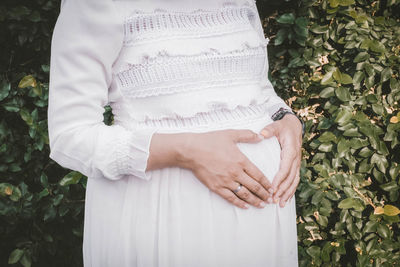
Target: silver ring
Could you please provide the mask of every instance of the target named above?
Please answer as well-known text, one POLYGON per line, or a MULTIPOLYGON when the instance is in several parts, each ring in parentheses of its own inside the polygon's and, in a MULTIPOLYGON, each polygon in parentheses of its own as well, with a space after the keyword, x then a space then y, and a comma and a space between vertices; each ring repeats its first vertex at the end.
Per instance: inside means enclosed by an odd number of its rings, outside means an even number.
POLYGON ((234 190, 232 191, 236 194, 242 187, 242 184, 238 184, 240 185, 234 190))

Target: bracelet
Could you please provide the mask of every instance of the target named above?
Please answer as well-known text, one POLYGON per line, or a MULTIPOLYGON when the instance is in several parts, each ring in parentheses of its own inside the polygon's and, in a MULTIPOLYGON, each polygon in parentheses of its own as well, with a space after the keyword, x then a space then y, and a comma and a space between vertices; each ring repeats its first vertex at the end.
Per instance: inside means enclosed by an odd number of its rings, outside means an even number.
POLYGON ((304 137, 305 133, 305 125, 304 121, 291 110, 283 107, 280 107, 271 117, 273 121, 274 121, 282 119, 285 115, 289 113, 294 115, 298 118, 302 125, 302 137, 304 137))

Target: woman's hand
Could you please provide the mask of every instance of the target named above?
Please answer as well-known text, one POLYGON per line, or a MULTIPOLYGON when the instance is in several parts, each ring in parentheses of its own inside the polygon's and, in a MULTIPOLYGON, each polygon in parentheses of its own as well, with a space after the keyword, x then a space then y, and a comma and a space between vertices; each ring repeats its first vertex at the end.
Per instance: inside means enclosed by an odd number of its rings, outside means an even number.
POLYGON ((302 141, 302 126, 297 117, 291 114, 286 114, 282 119, 272 122, 261 130, 261 134, 266 138, 276 136, 281 146, 281 158, 280 167, 272 182, 273 194, 273 201, 280 204, 281 207, 284 207, 288 199, 294 195, 300 180, 301 151, 302 141))
POLYGON ((192 170, 196 177, 211 190, 224 198, 228 201, 241 208, 248 208, 248 203, 254 206, 261 208, 265 206, 266 202, 272 195, 271 184, 262 172, 241 152, 236 144, 238 142, 244 142, 255 143, 264 139, 256 133, 248 129, 241 130, 230 129, 226 130, 211 131, 203 133, 184 133, 183 139, 185 144, 181 146, 178 155, 178 165, 185 168, 192 170), (236 194, 233 192, 240 184, 244 185, 236 194))

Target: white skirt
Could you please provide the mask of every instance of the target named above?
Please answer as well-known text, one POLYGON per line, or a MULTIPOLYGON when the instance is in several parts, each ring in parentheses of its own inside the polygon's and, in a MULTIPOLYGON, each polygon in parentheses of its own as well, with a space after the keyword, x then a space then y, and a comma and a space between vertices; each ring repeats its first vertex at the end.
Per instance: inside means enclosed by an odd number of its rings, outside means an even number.
MULTIPOLYGON (((85 267, 245 267, 298 266, 295 198, 288 202, 284 208, 280 208, 278 204, 267 204, 265 208, 258 208, 251 206, 247 210, 236 207, 203 185, 190 170, 177 167, 170 167, 149 171, 150 181, 132 177, 115 181, 104 179, 88 179, 86 194, 84 225, 83 254, 85 267)), ((200 132, 222 129, 249 129, 258 132, 272 121, 263 104, 258 106, 240 107, 233 111, 225 110, 201 113, 195 118, 171 119, 149 123, 142 123, 140 127, 158 127, 159 131, 167 133, 191 131, 200 132)), ((256 143, 236 143, 240 149, 271 181, 279 168, 280 160, 280 144, 275 136, 256 143)))

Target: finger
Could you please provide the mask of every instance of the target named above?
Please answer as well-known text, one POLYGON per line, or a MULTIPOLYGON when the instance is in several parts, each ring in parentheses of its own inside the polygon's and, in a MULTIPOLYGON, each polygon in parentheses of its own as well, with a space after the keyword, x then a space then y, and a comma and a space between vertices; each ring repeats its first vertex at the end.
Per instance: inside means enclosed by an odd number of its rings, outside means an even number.
MULTIPOLYGON (((259 205, 261 201, 267 201, 267 200, 270 196, 270 195, 261 184, 256 181, 249 176, 244 171, 240 176, 238 176, 236 181, 246 187, 246 188, 247 189, 242 191, 249 191, 253 197, 249 199, 253 202, 249 204, 252 204, 259 205)), ((246 201, 248 202, 247 199, 246 197, 246 201)), ((242 190, 239 191, 240 193, 242 190)))
POLYGON ((254 164, 244 155, 244 166, 242 166, 245 172, 252 178, 256 181, 263 186, 263 188, 269 192, 269 194, 273 194, 272 184, 269 180, 259 168, 254 164))
POLYGON ((246 202, 242 200, 235 194, 230 190, 227 188, 223 188, 216 192, 222 197, 229 202, 240 208, 247 209, 249 208, 249 206, 246 202))
MULTIPOLYGON (((261 208, 265 207, 265 204, 267 204, 253 194, 252 191, 251 193, 243 183, 242 186, 239 191, 238 191, 235 193, 239 198, 248 203, 256 207, 261 208)), ((232 187, 235 187, 231 190, 234 190, 238 188, 239 183, 234 183, 237 184, 232 187)))
POLYGON ((293 147, 288 145, 284 145, 281 151, 281 155, 280 157, 281 159, 279 169, 274 178, 272 183, 272 187, 274 192, 277 192, 279 185, 286 179, 290 172, 292 164, 296 158, 296 151, 293 147))
POLYGON ((260 132, 261 135, 265 138, 269 138, 277 135, 277 124, 276 122, 272 122, 263 128, 260 132))
POLYGON ((241 129, 239 130, 231 130, 232 132, 231 131, 233 141, 237 143, 237 142, 254 143, 258 142, 264 139, 263 138, 261 135, 260 135, 251 130, 247 129, 241 129))
POLYGON ((299 174, 300 168, 300 164, 297 169, 295 174, 295 178, 293 182, 290 186, 289 188, 282 197, 280 201, 280 207, 284 207, 287 201, 294 195, 300 180, 300 172, 299 174))
POLYGON ((280 198, 287 190, 288 189, 295 179, 296 172, 298 168, 297 160, 291 165, 291 169, 289 174, 283 182, 279 185, 278 189, 274 194, 274 200, 275 204, 277 202, 276 200, 280 198))
POLYGON ((296 184, 294 185, 294 189, 291 195, 289 196, 288 201, 290 201, 294 196, 296 192, 298 186, 301 180, 301 178, 299 174, 296 178, 296 184))

